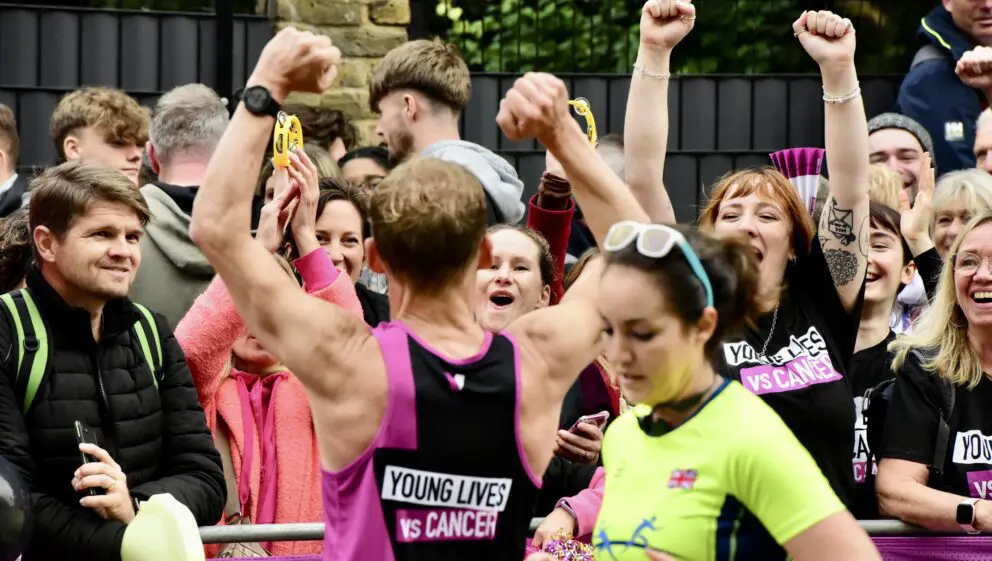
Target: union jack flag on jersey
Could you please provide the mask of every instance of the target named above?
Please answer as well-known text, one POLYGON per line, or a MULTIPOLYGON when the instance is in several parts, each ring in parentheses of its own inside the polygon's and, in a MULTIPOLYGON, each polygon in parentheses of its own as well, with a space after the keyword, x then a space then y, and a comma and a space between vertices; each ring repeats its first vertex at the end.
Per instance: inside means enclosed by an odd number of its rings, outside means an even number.
POLYGON ((670 489, 676 489, 693 490, 698 474, 697 470, 691 469, 692 470, 674 469, 669 480, 668 487, 670 489))

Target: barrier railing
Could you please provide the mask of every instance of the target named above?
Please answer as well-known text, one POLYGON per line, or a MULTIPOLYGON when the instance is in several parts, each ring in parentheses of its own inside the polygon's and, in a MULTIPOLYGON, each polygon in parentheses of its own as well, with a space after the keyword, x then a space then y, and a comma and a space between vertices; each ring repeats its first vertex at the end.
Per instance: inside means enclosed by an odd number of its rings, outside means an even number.
MULTIPOLYGON (((200 536, 204 544, 280 541, 318 541, 323 539, 324 523, 300 523, 294 524, 218 526, 200 528, 200 536)), ((893 520, 867 520, 858 522, 870 536, 931 536, 940 534, 893 520)), ((530 529, 535 530, 544 518, 533 518, 530 529)))

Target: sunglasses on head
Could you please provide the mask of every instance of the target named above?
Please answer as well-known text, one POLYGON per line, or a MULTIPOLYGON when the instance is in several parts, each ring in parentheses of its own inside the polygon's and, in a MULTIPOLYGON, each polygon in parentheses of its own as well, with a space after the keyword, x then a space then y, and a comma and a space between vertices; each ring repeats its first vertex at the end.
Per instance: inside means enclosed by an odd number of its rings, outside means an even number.
POLYGON ((615 224, 610 228, 604 241, 603 247, 605 251, 614 252, 622 250, 634 243, 639 254, 645 257, 656 259, 664 257, 670 253, 674 247, 678 247, 687 262, 695 275, 702 284, 707 298, 707 307, 713 307, 714 303, 712 287, 707 274, 695 252, 680 232, 670 227, 658 224, 645 224, 632 221, 622 221, 615 224))

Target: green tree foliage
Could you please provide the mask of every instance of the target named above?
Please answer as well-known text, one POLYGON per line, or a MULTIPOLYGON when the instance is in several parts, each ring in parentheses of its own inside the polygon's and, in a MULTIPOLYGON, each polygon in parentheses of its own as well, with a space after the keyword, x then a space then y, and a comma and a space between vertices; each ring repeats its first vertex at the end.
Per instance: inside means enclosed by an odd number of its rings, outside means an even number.
MULTIPOLYGON (((512 72, 539 70, 554 72, 628 72, 636 56, 637 30, 642 0, 436 0, 435 18, 430 22, 431 31, 459 45, 473 71, 512 72)), ((681 73, 804 73, 812 71, 811 63, 792 37, 791 24, 804 9, 830 9, 853 19, 859 36, 858 65, 863 73, 903 73, 918 46, 915 37, 920 18, 937 4, 931 0, 695 0, 699 13, 696 28, 676 54, 675 66, 681 73)))

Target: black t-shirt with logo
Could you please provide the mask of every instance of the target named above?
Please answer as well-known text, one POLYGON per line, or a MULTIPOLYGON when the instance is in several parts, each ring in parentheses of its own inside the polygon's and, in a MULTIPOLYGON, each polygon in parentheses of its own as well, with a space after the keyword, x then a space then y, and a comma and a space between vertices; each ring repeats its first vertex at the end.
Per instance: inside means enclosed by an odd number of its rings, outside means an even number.
POLYGON ((724 343, 722 373, 740 382, 774 409, 810 453, 840 499, 850 508, 854 499, 854 482, 852 464, 855 418, 852 390, 844 374, 848 372, 857 336, 863 292, 851 313, 845 311, 838 295, 818 240, 814 239, 810 254, 787 271, 788 288, 781 300, 775 327, 772 333, 773 313, 766 314, 738 340, 724 343), (767 358, 759 356, 770 331, 772 335, 767 348, 767 358))
POLYGON ((891 356, 887 348, 896 335, 890 331, 888 335, 882 342, 858 352, 853 356, 848 378, 853 391, 856 416, 854 450, 853 456, 855 487, 855 499, 851 512, 859 519, 877 519, 879 516, 873 478, 869 476, 869 468, 872 476, 877 473, 877 465, 873 463, 869 464, 871 453, 867 438, 868 421, 865 407, 868 393, 879 384, 886 380, 893 378, 894 374, 891 368, 891 356))
MULTIPOLYGON (((981 382, 973 389, 961 386, 956 387, 954 407, 949 418, 950 436, 943 468, 944 476, 934 484, 937 488, 959 495, 983 499, 992 499, 992 399, 992 383, 987 376, 983 376, 981 382)), ((927 465, 932 462, 942 403, 940 381, 935 374, 923 369, 916 357, 910 355, 896 376, 896 382, 886 418, 881 457, 899 459, 927 465)))

